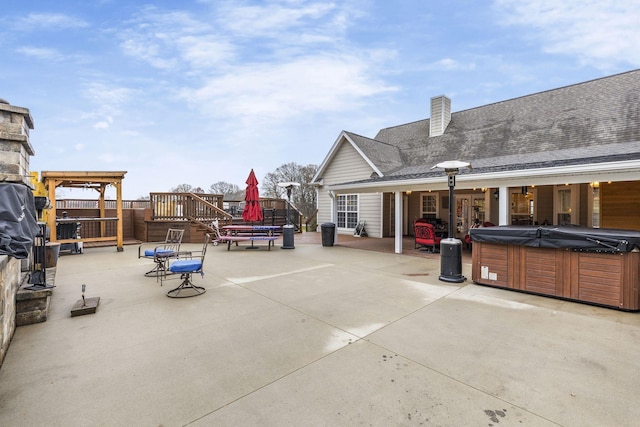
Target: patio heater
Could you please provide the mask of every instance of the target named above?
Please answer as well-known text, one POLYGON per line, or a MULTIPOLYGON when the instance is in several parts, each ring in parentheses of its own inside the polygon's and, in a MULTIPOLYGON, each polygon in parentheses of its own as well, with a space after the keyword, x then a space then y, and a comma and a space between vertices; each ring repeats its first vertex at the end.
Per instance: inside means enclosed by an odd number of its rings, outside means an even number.
POLYGON ((454 208, 455 210, 454 196, 455 178, 461 168, 467 167, 471 169, 470 163, 458 161, 446 161, 438 164, 432 168, 442 168, 448 177, 449 199, 449 218, 448 237, 440 242, 441 262, 441 273, 438 279, 446 282, 459 283, 463 282, 467 279, 462 275, 462 244, 461 240, 454 238, 454 208))
POLYGON ((283 244, 281 249, 295 249, 294 242, 294 227, 290 220, 290 213, 291 195, 293 188, 300 185, 299 183, 295 182, 284 182, 282 183, 278 183, 278 186, 286 189, 288 199, 287 210, 286 217, 287 215, 287 222, 285 226, 283 226, 283 244))

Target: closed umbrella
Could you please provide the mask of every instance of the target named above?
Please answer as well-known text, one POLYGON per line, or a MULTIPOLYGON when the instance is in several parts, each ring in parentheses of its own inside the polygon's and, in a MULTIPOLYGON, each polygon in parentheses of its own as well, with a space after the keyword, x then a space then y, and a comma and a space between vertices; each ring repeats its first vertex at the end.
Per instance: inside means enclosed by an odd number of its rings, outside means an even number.
POLYGON ((263 215, 259 200, 258 182, 252 169, 246 181, 247 185, 245 195, 245 206, 242 215, 243 220, 246 222, 257 222, 263 220, 263 215))

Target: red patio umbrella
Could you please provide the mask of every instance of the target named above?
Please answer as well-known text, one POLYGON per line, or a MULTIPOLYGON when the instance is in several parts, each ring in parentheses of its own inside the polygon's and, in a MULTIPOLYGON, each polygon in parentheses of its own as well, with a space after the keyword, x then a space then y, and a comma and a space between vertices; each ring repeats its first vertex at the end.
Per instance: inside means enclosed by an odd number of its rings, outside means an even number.
POLYGON ((258 182, 255 176, 253 169, 252 169, 246 181, 247 186, 245 196, 245 206, 242 215, 243 220, 246 222, 257 222, 263 220, 263 215, 259 200, 258 182))

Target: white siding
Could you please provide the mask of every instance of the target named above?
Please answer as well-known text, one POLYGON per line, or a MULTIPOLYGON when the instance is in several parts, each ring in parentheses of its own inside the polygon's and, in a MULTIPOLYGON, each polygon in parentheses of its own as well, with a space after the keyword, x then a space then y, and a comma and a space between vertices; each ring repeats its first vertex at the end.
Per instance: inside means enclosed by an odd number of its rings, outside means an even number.
POLYGON ((360 206, 359 217, 366 220, 365 229, 369 237, 382 237, 381 211, 382 207, 381 202, 381 194, 377 193, 365 193, 359 195, 359 200, 360 206))
MULTIPOLYGON (((344 142, 337 150, 332 160, 327 166, 322 177, 324 186, 319 188, 317 201, 318 205, 318 223, 331 222, 331 199, 326 188, 330 185, 370 178, 372 173, 374 172, 372 168, 348 142, 344 142)), ((369 236, 374 237, 381 237, 381 195, 377 193, 359 194, 359 218, 365 220, 366 224, 365 228, 369 236)))

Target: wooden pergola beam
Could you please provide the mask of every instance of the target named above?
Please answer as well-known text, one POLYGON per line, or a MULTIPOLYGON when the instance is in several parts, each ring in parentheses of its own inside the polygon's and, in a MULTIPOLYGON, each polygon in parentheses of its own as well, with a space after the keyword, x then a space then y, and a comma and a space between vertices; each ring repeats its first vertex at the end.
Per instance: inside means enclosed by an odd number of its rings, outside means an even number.
MULTIPOLYGON (((117 251, 123 251, 123 220, 122 197, 122 181, 127 171, 43 171, 41 174, 41 180, 48 190, 51 206, 48 222, 49 229, 51 230, 50 239, 52 242, 56 242, 56 188, 60 187, 71 188, 89 188, 97 190, 100 195, 99 201, 100 219, 105 218, 105 190, 108 185, 113 185, 116 190, 116 213, 117 223, 116 228, 117 232, 116 237, 116 241, 117 251)), ((100 226, 101 232, 101 237, 95 238, 91 238, 79 239, 80 242, 101 241, 106 240, 103 236, 105 232, 105 224, 103 221, 100 226)))

